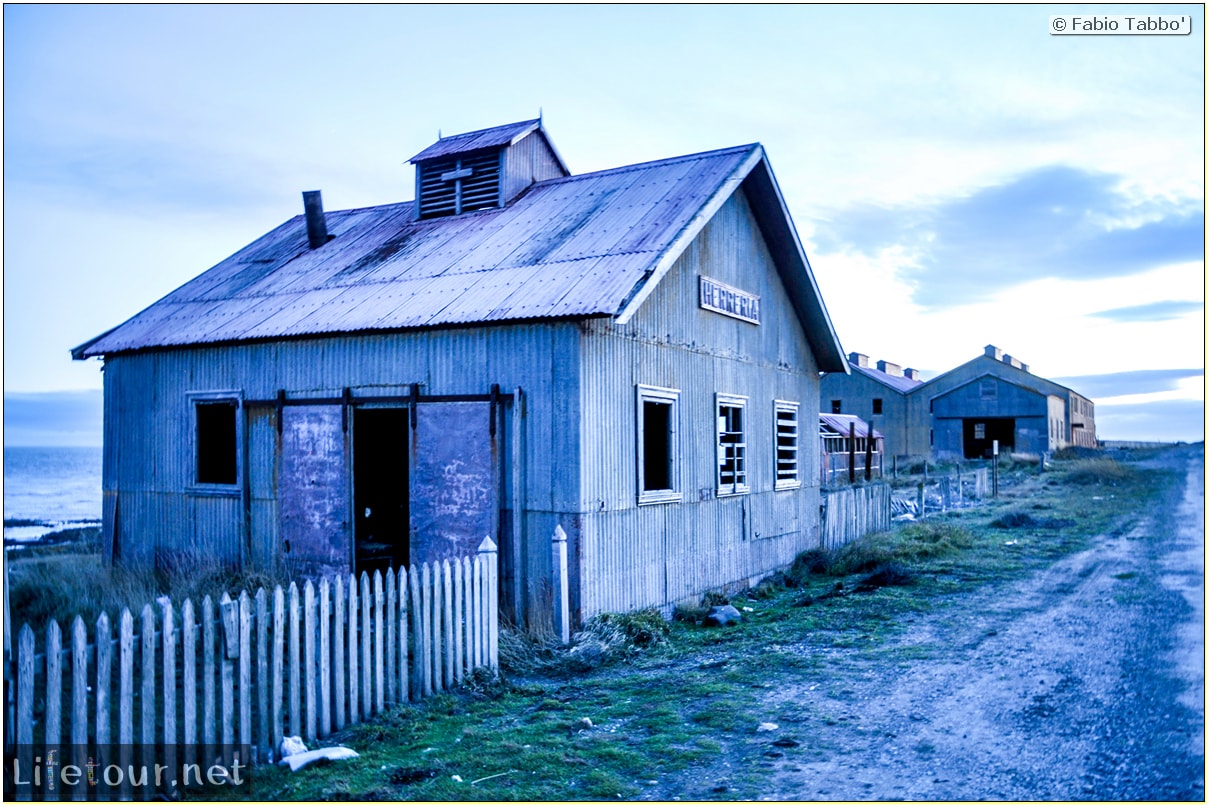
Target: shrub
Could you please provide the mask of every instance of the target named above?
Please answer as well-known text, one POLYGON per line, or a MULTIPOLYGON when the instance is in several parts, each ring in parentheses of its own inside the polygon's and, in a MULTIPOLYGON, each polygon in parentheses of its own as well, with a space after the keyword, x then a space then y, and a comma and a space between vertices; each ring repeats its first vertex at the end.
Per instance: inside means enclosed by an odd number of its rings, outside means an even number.
POLYGON ((901 563, 891 562, 881 566, 865 577, 859 582, 856 589, 861 592, 883 587, 911 585, 914 581, 914 577, 901 563))

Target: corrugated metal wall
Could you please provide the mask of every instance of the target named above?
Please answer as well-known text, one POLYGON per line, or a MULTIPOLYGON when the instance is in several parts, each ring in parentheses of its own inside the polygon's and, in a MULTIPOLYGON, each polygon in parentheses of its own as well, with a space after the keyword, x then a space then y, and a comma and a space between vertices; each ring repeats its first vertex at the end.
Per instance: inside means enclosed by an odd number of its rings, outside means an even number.
POLYGON ((576 585, 581 616, 651 606, 665 607, 713 588, 747 582, 790 562, 799 551, 818 543, 817 430, 818 378, 815 362, 744 195, 740 191, 723 206, 624 329, 600 320, 585 328, 582 367, 583 515, 578 538, 582 564, 576 585), (678 407, 680 503, 637 505, 637 383, 681 390, 678 407), (716 497, 715 394, 747 395, 748 495, 716 497), (775 400, 800 401, 802 488, 775 492, 775 400), (761 297, 762 323, 758 326, 699 308, 698 283, 702 274, 761 297))
POLYGON ((425 394, 485 394, 495 382, 507 393, 520 386, 528 401, 522 497, 526 517, 521 534, 541 537, 534 548, 524 546, 521 554, 531 573, 549 574, 548 539, 555 523, 574 519, 578 512, 577 439, 578 326, 569 322, 288 341, 113 356, 106 361, 104 487, 117 515, 105 528, 114 529, 118 560, 150 563, 156 556, 190 554, 234 565, 244 559, 260 567, 271 567, 279 558, 278 436, 275 411, 270 407, 246 409, 247 511, 241 494, 201 494, 190 491, 194 460, 190 392, 237 390, 244 399, 273 399, 280 388, 290 397, 338 396, 346 385, 359 395, 402 395, 408 383, 421 382, 425 394))

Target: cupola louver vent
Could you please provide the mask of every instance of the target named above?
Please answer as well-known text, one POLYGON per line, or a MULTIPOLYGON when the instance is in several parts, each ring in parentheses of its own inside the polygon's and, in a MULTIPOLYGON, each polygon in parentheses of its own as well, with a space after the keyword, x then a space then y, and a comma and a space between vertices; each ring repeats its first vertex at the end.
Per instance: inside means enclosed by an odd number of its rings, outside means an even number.
POLYGON ((501 207, 501 148, 455 155, 425 161, 418 164, 419 176, 418 186, 419 206, 419 217, 423 219, 454 215, 481 210, 501 207))

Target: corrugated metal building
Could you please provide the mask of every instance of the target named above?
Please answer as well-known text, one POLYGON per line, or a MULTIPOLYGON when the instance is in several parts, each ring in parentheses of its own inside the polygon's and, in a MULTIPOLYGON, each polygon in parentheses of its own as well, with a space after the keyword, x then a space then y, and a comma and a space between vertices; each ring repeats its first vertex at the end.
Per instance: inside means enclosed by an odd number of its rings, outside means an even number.
POLYGON ((988 457, 996 440, 1002 451, 1042 455, 1070 446, 1096 448, 1093 401, 1068 388, 1030 373, 1029 366, 992 345, 986 345, 983 355, 924 382, 917 371, 879 360, 874 370, 864 354, 849 353, 850 375, 830 374, 821 379, 822 409, 870 418, 885 435, 888 456, 931 456, 940 459, 988 457))
POLYGON ((1000 451, 1042 455, 1070 446, 1097 448, 1093 402, 1071 389, 1031 373, 1028 365, 992 345, 987 345, 982 355, 930 380, 911 393, 914 418, 921 426, 915 430, 921 453, 931 451, 937 458, 981 458, 990 456, 994 442, 998 440, 1000 451))
POLYGON ((910 428, 908 394, 923 383, 917 370, 881 360, 871 367, 868 356, 853 351, 848 357, 850 374, 834 373, 823 376, 821 383, 821 404, 823 413, 838 414, 850 414, 874 423, 877 430, 885 436, 884 447, 887 456, 909 456, 909 432, 910 428))
POLYGON ((194 557, 309 574, 423 562, 468 553, 488 534, 500 545, 502 606, 518 622, 538 626, 550 613, 551 535, 560 524, 569 536, 572 608, 577 617, 671 603, 709 589, 751 581, 819 542, 818 445, 798 434, 818 409, 819 372, 845 372, 847 365, 763 148, 758 143, 572 177, 538 119, 445 138, 416 155, 416 201, 324 214, 317 193, 304 194, 306 210, 112 330, 73 350, 75 358, 105 358, 104 536, 107 553, 117 562, 147 563, 194 557))

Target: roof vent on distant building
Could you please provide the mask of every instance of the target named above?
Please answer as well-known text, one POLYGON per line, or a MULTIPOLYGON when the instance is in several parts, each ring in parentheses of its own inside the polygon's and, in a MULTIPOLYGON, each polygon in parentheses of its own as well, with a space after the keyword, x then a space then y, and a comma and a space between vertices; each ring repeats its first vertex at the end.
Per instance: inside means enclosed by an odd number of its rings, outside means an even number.
POLYGON ((1001 361, 1003 357, 1003 351, 999 348, 993 345, 987 345, 984 349, 984 355, 992 358, 997 361, 1001 361))
POLYGON ((850 364, 860 367, 869 367, 868 355, 854 352, 848 354, 848 358, 850 364))
POLYGON ((918 370, 913 368, 905 368, 903 371, 903 376, 911 380, 920 380, 920 374, 918 370))
POLYGON ((321 190, 303 191, 304 208, 309 247, 314 250, 321 246, 331 239, 326 227, 326 219, 322 205, 321 190))
POLYGON ((456 215, 502 207, 536 182, 571 175, 547 136, 540 118, 442 138, 410 159, 416 165, 416 217, 422 219, 456 215))
POLYGON ((886 374, 894 376, 899 376, 902 374, 900 365, 899 365, 882 360, 877 361, 877 369, 886 374))

